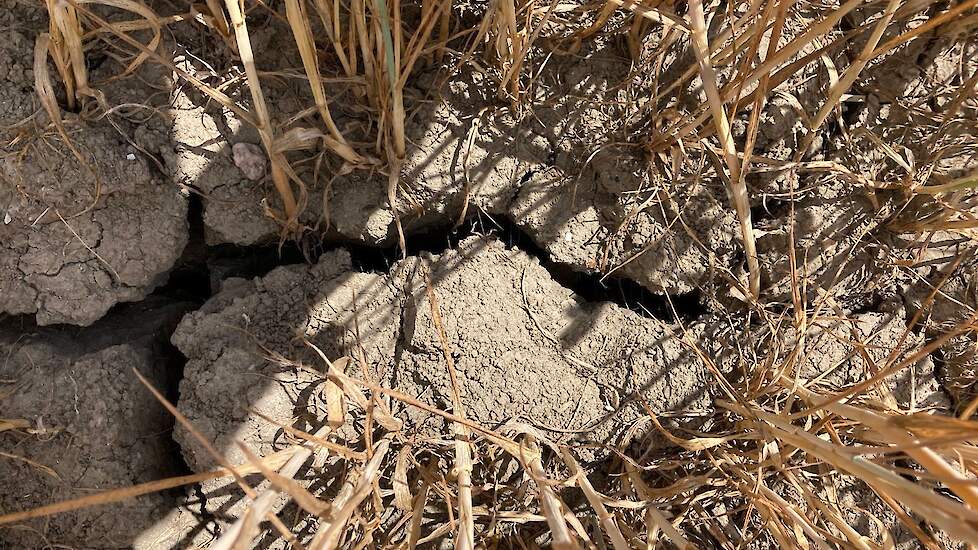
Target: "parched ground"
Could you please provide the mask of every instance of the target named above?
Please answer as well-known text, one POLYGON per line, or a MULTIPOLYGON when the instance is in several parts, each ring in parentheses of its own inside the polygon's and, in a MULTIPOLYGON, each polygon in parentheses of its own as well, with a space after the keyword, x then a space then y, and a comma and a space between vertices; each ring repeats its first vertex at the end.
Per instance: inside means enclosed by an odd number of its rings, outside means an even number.
MULTIPOLYGON (((131 375, 134 368, 160 387, 192 425, 232 463, 248 460, 238 443, 265 457, 291 442, 279 423, 315 432, 329 406, 320 357, 352 356, 346 372, 493 429, 530 429, 548 443, 574 446, 597 483, 610 483, 602 464, 617 453, 644 467, 677 448, 647 421, 652 410, 669 429, 704 435, 733 385, 771 353, 773 319, 790 317, 793 299, 819 305, 819 319, 803 334, 778 335, 785 347, 798 346, 797 374, 829 392, 871 377, 896 349, 919 349, 973 316, 978 299, 973 244, 967 231, 926 226, 945 204, 870 183, 914 180, 935 172, 943 181, 975 170, 975 107, 968 103, 952 121, 943 117, 966 76, 978 71, 972 35, 927 35, 870 64, 832 120, 799 158, 810 116, 832 83, 824 64, 844 65, 861 51, 859 42, 828 49, 824 58, 778 86, 760 114, 754 168, 747 176, 760 259, 764 316, 750 309, 735 287, 747 279, 741 238, 717 153, 657 145, 664 124, 704 100, 697 85, 686 83, 664 104, 640 64, 654 64, 662 81, 672 81, 694 64, 686 38, 667 56, 650 40, 636 52, 613 40, 586 41, 573 51, 536 52, 533 109, 520 114, 493 95, 491 74, 466 68, 442 87, 438 66, 421 67, 409 82, 408 150, 395 205, 388 204, 385 167, 341 172, 311 153, 291 152, 298 175, 310 184, 302 242, 280 246, 280 228, 266 213, 278 204, 268 174, 242 161, 241 148, 260 143, 255 130, 160 67, 148 63, 131 78, 112 80, 122 65, 99 46, 91 74, 118 110, 105 117, 65 112, 65 136, 55 130, 35 96, 32 60, 35 37, 48 27, 44 9, 30 0, 0 0, 0 480, 0 514, 179 474, 205 472, 219 462, 131 375), (450 358, 465 411, 456 410, 446 357, 450 358), (397 219, 407 235, 407 251, 397 249, 397 219)), ((0 548, 157 548, 205 546, 230 527, 248 503, 227 478, 129 501, 0 528, 0 548)), ((963 331, 867 394, 892 409, 956 413, 975 397, 975 336, 963 331)), ((214 84, 238 70, 223 41, 182 21, 166 36, 160 52, 176 66, 214 84)), ((836 496, 859 533, 882 541, 884 525, 901 549, 914 547, 914 535, 869 488, 851 478, 836 496)), ((415 445, 451 449, 449 421, 389 398, 382 405, 401 421, 398 434, 415 445)), ((253 34, 260 66, 281 77, 297 54, 282 21, 265 15, 253 34)), ((266 92, 275 122, 284 123, 312 103, 297 78, 271 78, 266 92)), ((314 495, 334 496, 341 481, 334 459, 318 458, 294 478, 314 495)), ((351 87, 338 86, 332 110, 339 125, 356 130, 363 118, 351 87)), ((337 437, 354 441, 368 422, 365 412, 351 405, 337 437)), ((771 486, 794 504, 807 499, 790 483, 771 486)), ((733 120, 733 134, 742 148, 748 122, 746 114, 733 120)), ((240 77, 224 89, 238 101, 249 101, 240 77)), ((720 518, 739 503, 723 502, 702 511, 720 518)), ((262 548, 285 547, 270 529, 261 535, 262 548)), ((952 206, 969 217, 974 195, 965 194, 952 206)), ((316 522, 305 517, 296 530, 309 536, 316 522)), ((492 506, 487 488, 477 495, 477 506, 492 506)), ((802 9, 791 29, 808 21, 802 9)), ((703 544, 716 534, 696 533, 703 544)))
MULTIPOLYGON (((2 366, 4 422, 15 422, 13 429, 6 425, 0 474, 6 482, 0 496, 0 507, 6 512, 33 508, 40 504, 93 494, 98 491, 125 487, 181 473, 183 467, 170 434, 174 420, 133 375, 133 368, 160 388, 173 384, 179 365, 178 355, 168 345, 167 336, 180 318, 193 304, 152 299, 119 309, 89 327, 70 331, 39 327, 13 318, 0 322, 0 348, 4 358, 2 366)), ((150 536, 150 529, 178 503, 176 492, 150 494, 110 507, 95 508, 5 528, 0 536, 4 548, 41 548, 53 544, 90 548, 126 548, 150 536)))
POLYGON ((8 2, 0 14, 0 24, 4 29, 4 39, 0 45, 0 70, 4 83, 0 91, 0 126, 6 131, 0 164, 0 313, 36 315, 38 324, 91 325, 117 303, 139 301, 164 282, 187 242, 187 198, 120 132, 108 124, 91 125, 69 115, 63 136, 48 127, 48 120, 35 95, 32 63, 35 37, 47 24, 44 9, 22 2, 8 2))
MULTIPOLYGON (((545 269, 527 255, 491 238, 473 237, 439 256, 412 257, 393 266, 390 274, 356 273, 346 252, 325 253, 314 266, 282 267, 254 281, 232 280, 199 311, 186 317, 172 339, 188 360, 181 392, 181 408, 208 438, 234 458, 243 459, 231 443, 240 439, 272 449, 276 425, 248 424, 244 403, 273 418, 303 415, 295 401, 317 377, 302 384, 293 383, 291 367, 276 375, 254 351, 258 344, 270 354, 316 362, 304 339, 332 357, 361 353, 374 380, 442 408, 451 409, 451 387, 445 373, 444 350, 433 321, 429 291, 435 296, 467 412, 477 422, 494 427, 517 417, 562 440, 567 433, 605 440, 638 412, 632 394, 636 391, 668 413, 703 409, 709 402, 709 375, 662 323, 610 303, 587 303, 553 281, 545 269)), ((177 433, 195 470, 213 466, 213 460, 184 433, 177 433)), ((411 429, 439 432, 445 428, 437 419, 409 412, 411 429)))

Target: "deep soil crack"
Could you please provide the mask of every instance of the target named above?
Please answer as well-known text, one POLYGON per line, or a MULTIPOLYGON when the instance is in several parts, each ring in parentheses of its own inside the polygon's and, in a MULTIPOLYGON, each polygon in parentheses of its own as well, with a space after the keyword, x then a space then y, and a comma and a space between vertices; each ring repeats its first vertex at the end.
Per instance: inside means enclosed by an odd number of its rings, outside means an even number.
MULTIPOLYGON (((190 302, 198 309, 220 289, 222 283, 232 277, 251 278, 264 276, 277 267, 316 262, 325 252, 342 248, 349 252, 355 269, 367 273, 387 273, 403 255, 397 246, 380 248, 348 243, 332 243, 325 245, 311 236, 300 241, 249 246, 223 245, 207 246, 205 236, 202 202, 198 196, 192 194, 188 211, 190 238, 182 256, 170 273, 168 281, 145 299, 169 302, 190 302)), ((611 302, 645 317, 672 323, 678 320, 689 323, 705 313, 699 292, 668 296, 656 295, 633 281, 614 278, 602 282, 600 274, 579 272, 552 260, 549 254, 513 223, 503 218, 493 219, 480 215, 475 215, 458 227, 442 227, 411 235, 406 240, 408 257, 423 254, 439 255, 458 247, 460 242, 472 236, 497 239, 511 249, 516 248, 537 259, 553 280, 588 302, 611 302)), ((177 402, 187 360, 170 342, 173 327, 168 327, 168 333, 163 336, 159 353, 166 357, 169 366, 168 387, 163 388, 168 398, 177 402)), ((402 316, 397 349, 401 352, 413 328, 404 326, 402 316)), ((187 467, 179 452, 174 452, 183 469, 187 467)), ((139 307, 136 303, 117 307, 139 307)))
MULTIPOLYGON (((362 272, 387 273, 403 254, 397 246, 375 247, 352 243, 322 243, 311 234, 299 242, 271 243, 263 245, 241 246, 226 244, 207 246, 204 239, 203 212, 200 198, 192 195, 188 212, 191 236, 184 254, 171 273, 168 282, 152 294, 202 303, 220 289, 221 282, 230 277, 250 278, 263 276, 277 267, 305 263, 314 263, 325 252, 341 248, 349 252, 355 269, 362 272)), ((555 281, 589 302, 611 302, 644 316, 670 322, 691 322, 706 312, 699 291, 670 295, 655 294, 629 279, 611 278, 602 281, 601 274, 580 272, 556 261, 525 232, 505 218, 476 215, 457 227, 438 227, 406 236, 406 255, 413 256, 423 253, 438 255, 457 247, 459 242, 474 235, 499 239, 509 248, 517 248, 537 259, 555 281)))

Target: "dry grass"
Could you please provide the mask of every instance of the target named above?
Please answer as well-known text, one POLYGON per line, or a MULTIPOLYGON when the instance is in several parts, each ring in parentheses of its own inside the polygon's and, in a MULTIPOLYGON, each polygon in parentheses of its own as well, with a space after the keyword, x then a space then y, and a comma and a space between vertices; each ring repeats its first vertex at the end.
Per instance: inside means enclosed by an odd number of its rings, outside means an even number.
MULTIPOLYGON (((769 537, 781 547, 887 547, 887 539, 873 540, 851 526, 853 512, 837 493, 865 483, 926 547, 945 545, 919 523, 920 519, 957 540, 978 544, 978 495, 970 473, 977 465, 978 422, 890 408, 871 395, 883 387, 873 382, 844 396, 809 390, 793 368, 803 352, 796 347, 770 352, 742 384, 723 383, 732 395, 718 401, 710 433, 671 433, 649 408, 616 446, 605 450, 603 462, 582 467, 578 453, 587 449, 556 445, 528 426, 515 424, 492 430, 385 388, 342 374, 352 357, 327 364, 325 379, 345 396, 344 414, 358 416, 366 422, 356 438, 341 437, 328 422, 314 435, 290 428, 295 446, 261 459, 245 449, 250 461, 241 465, 223 464, 220 470, 118 490, 0 518, 2 524, 114 501, 151 491, 232 475, 250 498, 248 510, 211 548, 249 547, 264 517, 275 521, 275 496, 285 494, 319 524, 305 546, 312 549, 361 546, 410 547, 450 535, 459 547, 494 544, 548 544, 562 548, 599 547, 606 543, 617 549, 658 546, 667 541, 680 548, 699 547, 707 534, 723 547, 738 548, 738 538, 769 537), (436 414, 470 434, 453 443, 410 433, 398 421, 377 422, 371 411, 383 407, 388 398, 436 414), (314 495, 290 478, 314 453, 345 466, 345 486, 334 496, 314 495), (645 448, 635 436, 651 426, 670 441, 674 450, 645 448), (244 476, 258 472, 271 483, 254 490, 244 476), (463 458, 467 452, 477 456, 477 469, 463 458), (940 491, 949 487, 960 500, 940 491), (454 462, 447 452, 455 445, 454 462), (907 458, 918 466, 908 469, 907 458)), ((894 349, 876 380, 911 365, 921 351, 894 349)), ((196 435, 196 431, 172 405, 166 404, 179 422, 196 435)), ((287 527, 278 523, 282 536, 301 547, 287 527)), ((880 511, 862 510, 869 518, 880 511)))
MULTIPOLYGON (((800 375, 807 334, 828 319, 848 321, 835 309, 831 287, 808 304, 805 278, 790 246, 792 304, 778 313, 764 306, 746 177, 760 168, 828 173, 873 192, 899 192, 903 204, 925 199, 931 210, 909 221, 893 219, 893 227, 920 235, 943 230, 973 236, 975 174, 946 174, 937 168, 944 153, 960 147, 954 128, 964 109, 973 112, 977 74, 960 80, 931 136, 931 158, 913 160, 880 137, 852 132, 850 139, 865 139, 903 175, 880 178, 836 161, 807 159, 807 151, 828 121, 842 120, 839 109, 868 65, 927 33, 970 33, 977 0, 950 3, 929 0, 806 4, 810 18, 795 17, 796 0, 755 1, 724 6, 691 0, 685 14, 675 2, 616 0, 604 3, 493 1, 477 27, 454 32, 451 1, 426 0, 410 7, 399 0, 286 0, 284 7, 321 128, 273 126, 241 2, 208 0, 206 23, 240 56, 252 99, 247 107, 174 67, 179 75, 259 128, 283 211, 275 214, 288 235, 298 234, 307 185, 291 169, 286 137, 306 130, 347 169, 385 169, 389 178, 388 199, 393 210, 402 188, 398 170, 407 150, 405 88, 416 66, 450 55, 458 36, 466 43, 455 61, 486 60, 498 77, 496 93, 517 113, 533 113, 530 54, 545 34, 550 47, 569 51, 603 33, 626 36, 633 56, 640 57, 653 26, 662 46, 639 70, 659 69, 674 49, 689 41, 696 60, 669 81, 651 73, 652 110, 693 89, 691 107, 662 109, 652 133, 635 137, 652 155, 673 155, 675 164, 694 154, 722 156, 731 207, 736 211, 748 270, 742 293, 763 328, 743 335, 760 355, 738 358, 732 376, 680 329, 678 336, 713 371, 721 398, 702 430, 669 431, 651 409, 616 444, 600 449, 601 463, 582 464, 582 449, 553 443, 527 425, 513 424, 492 430, 466 418, 444 327, 437 327, 454 393, 451 413, 345 373, 356 358, 323 359, 329 409, 322 430, 310 434, 288 426, 289 419, 276 419, 295 440, 292 448, 268 457, 249 456, 247 464, 224 464, 220 470, 142 485, 0 517, 0 525, 231 475, 250 499, 249 508, 212 548, 247 548, 267 518, 298 549, 297 537, 276 515, 275 500, 283 494, 318 522, 305 547, 313 549, 375 546, 411 548, 449 536, 460 550, 494 546, 580 548, 694 548, 708 541, 721 547, 888 548, 894 545, 880 510, 855 510, 839 494, 865 483, 886 512, 928 548, 943 548, 948 538, 978 546, 978 423, 971 419, 973 405, 958 419, 898 406, 885 383, 957 335, 974 332, 974 316, 918 349, 906 349, 904 339, 877 365, 860 342, 854 343, 871 376, 849 388, 827 388, 800 375), (804 114, 807 136, 791 160, 758 159, 755 153, 761 114, 776 88, 821 62, 831 82, 816 110, 804 114), (329 69, 359 83, 371 135, 353 140, 334 122, 323 61, 327 55, 337 63, 329 69), (291 478, 312 455, 328 456, 343 467, 347 482, 335 496, 316 495, 291 478), (452 441, 419 438, 389 411, 392 400, 442 417, 451 428, 452 441), (849 44, 857 54, 847 66, 837 68, 827 52, 849 44), (355 438, 338 434, 354 412, 367 420, 355 438), (880 535, 874 539, 851 524, 854 512, 869 518, 880 535), (839 21, 859 11, 867 16, 851 28, 840 32, 839 21), (640 435, 651 429, 669 443, 653 448, 640 435), (746 134, 735 138, 730 121, 746 114, 746 134), (259 472, 269 483, 255 490, 245 476, 259 472)), ((136 12, 156 34, 147 44, 129 36, 136 25, 112 25, 75 0, 50 1, 51 30, 38 44, 38 69, 49 54, 65 89, 67 108, 94 96, 85 73, 83 39, 96 28, 135 49, 134 62, 167 62, 155 54, 161 19, 122 0, 101 3, 136 12)), ((53 88, 44 70, 38 71, 37 87, 46 110, 58 121, 53 88)), ((440 323, 436 295, 428 293, 436 325, 440 323)))

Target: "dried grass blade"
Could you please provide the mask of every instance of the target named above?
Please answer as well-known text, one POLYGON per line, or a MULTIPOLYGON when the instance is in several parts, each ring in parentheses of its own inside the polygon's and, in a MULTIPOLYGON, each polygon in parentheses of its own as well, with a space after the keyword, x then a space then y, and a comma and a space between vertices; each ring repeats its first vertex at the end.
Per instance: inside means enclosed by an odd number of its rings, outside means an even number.
MULTIPOLYGON (((334 429, 338 429, 345 423, 345 399, 343 389, 332 380, 327 378, 324 392, 327 408, 327 423, 334 429)), ((329 369, 335 369, 339 372, 345 373, 345 369, 348 365, 350 361, 348 357, 344 357, 334 362, 329 363, 329 369)))
POLYGON ((26 428, 30 427, 31 423, 24 419, 0 419, 0 432, 11 430, 26 428))
POLYGON ((206 0, 206 5, 211 13, 212 19, 220 34, 226 39, 230 39, 231 37, 228 22, 222 6, 220 0, 206 0))
MULTIPOLYGON (((759 128, 760 116, 768 91, 771 74, 769 70, 761 75, 755 95, 749 119, 747 139, 744 149, 741 178, 744 178, 749 170, 751 158, 755 146, 759 128)), ((783 0, 778 3, 774 21, 769 39, 768 47, 765 53, 765 58, 771 57, 775 52, 784 28, 789 8, 794 4, 794 0, 783 0)))
POLYGON ((383 464, 390 445, 390 439, 382 439, 374 449, 374 455, 364 468, 349 498, 341 505, 337 502, 334 507, 340 507, 331 514, 329 520, 323 524, 310 545, 310 550, 329 550, 337 547, 341 535, 353 513, 370 492, 383 464))
POLYGON ((908 505, 917 513, 954 536, 973 543, 978 542, 978 530, 972 526, 978 523, 978 512, 928 490, 870 461, 839 451, 836 446, 802 429, 787 423, 781 417, 758 410, 747 410, 739 405, 725 403, 726 407, 744 414, 755 415, 777 431, 772 435, 813 455, 835 468, 849 472, 872 484, 882 484, 890 488, 890 492, 902 502, 908 505))
POLYGON ((249 412, 278 427, 287 433, 305 441, 324 448, 334 453, 347 459, 362 461, 367 459, 363 452, 354 450, 342 445, 326 440, 319 436, 305 432, 277 421, 269 417, 260 411, 252 409, 249 412))
POLYGON ((23 462, 33 467, 38 469, 57 480, 62 481, 61 477, 55 470, 48 466, 36 461, 23 456, 18 455, 1 451, 0 452, 0 457, 4 457, 13 460, 23 462))
MULTIPOLYGON (((256 501, 249 505, 241 516, 231 527, 226 530, 214 544, 210 546, 207 550, 249 550, 253 544, 259 532, 259 527, 262 520, 271 510, 274 503, 273 499, 264 499, 260 498, 256 501)), ((268 494, 268 490, 262 494, 268 494)))
MULTIPOLYGON (((15 523, 91 507, 124 501, 144 495, 218 478, 232 476, 231 470, 220 468, 215 470, 201 473, 158 480, 127 487, 106 491, 74 499, 67 500, 26 511, 11 513, 0 516, 0 525, 15 523)), ((270 468, 281 467, 301 448, 295 447, 274 453, 264 458, 263 462, 270 468)), ((257 468, 245 463, 234 466, 234 470, 242 475, 256 474, 257 468)))
POLYGON ((662 513, 656 506, 650 505, 646 510, 645 520, 647 524, 652 525, 660 530, 681 550, 692 550, 696 548, 689 540, 684 537, 662 513))
POLYGON ((327 145, 346 161, 355 164, 361 163, 363 159, 349 145, 333 120, 329 108, 324 86, 319 68, 315 44, 309 24, 309 17, 299 0, 286 0, 286 15, 299 51, 303 65, 318 111, 330 134, 324 137, 327 145))
MULTIPOLYGON (((287 493, 303 509, 310 514, 319 517, 331 507, 322 501, 296 482, 292 478, 306 460, 313 454, 311 449, 305 448, 294 456, 286 465, 280 473, 261 464, 260 458, 244 445, 238 441, 238 446, 249 460, 269 481, 276 490, 267 489, 257 498, 256 503, 265 500, 272 502, 276 492, 287 493)), ((327 428, 322 435, 331 431, 327 428)))
POLYGON ((563 506, 550 484, 542 465, 539 452, 534 457, 527 461, 528 470, 537 488, 537 497, 540 502, 541 508, 551 532, 552 541, 551 546, 558 550, 574 550, 581 548, 569 531, 567 524, 563 516, 563 506))
POLYGON ((422 485, 418 495, 415 497, 411 521, 409 527, 409 532, 407 544, 407 548, 411 550, 415 549, 421 537, 421 529, 423 520, 424 510, 427 504, 430 487, 426 481, 422 481, 422 485))
POLYGON ((627 9, 644 18, 656 23, 666 25, 672 25, 672 28, 676 29, 684 33, 690 33, 690 28, 687 22, 673 12, 660 6, 654 8, 650 8, 643 5, 632 0, 609 0, 609 5, 616 5, 622 8, 627 9))
MULTIPOLYGON (((249 498, 255 499, 257 494, 244 478, 242 474, 232 465, 227 460, 222 454, 217 451, 208 439, 204 437, 182 413, 171 403, 134 367, 132 371, 138 379, 156 399, 192 436, 225 470, 229 471, 238 485, 249 498)), ((288 528, 283 524, 279 518, 273 515, 267 515, 268 519, 284 538, 291 542, 298 542, 288 528)))
POLYGON ((56 20, 59 15, 57 11, 56 0, 45 0, 45 6, 49 15, 49 30, 48 30, 50 53, 66 90, 66 98, 69 109, 76 110, 76 87, 75 80, 60 28, 56 20))
MULTIPOLYGON (((810 131, 814 134, 821 126, 842 97, 854 83, 863 69, 873 58, 875 49, 887 28, 892 20, 895 13, 901 4, 903 0, 890 0, 887 5, 881 18, 877 23, 871 35, 860 54, 849 66, 838 81, 829 90, 828 97, 813 119, 810 131)), ((804 153, 799 151, 799 155, 804 153)))
MULTIPOLYGON (((796 37, 766 59, 743 78, 725 87, 722 96, 723 101, 734 101, 739 104, 741 100, 753 101, 756 90, 744 98, 733 98, 734 92, 741 89, 747 89, 766 74, 770 75, 772 71, 797 55, 807 46, 815 42, 825 35, 847 14, 860 6, 865 0, 848 0, 845 4, 818 20, 806 29, 804 33, 796 37)), ((797 73, 800 68, 810 63, 832 47, 849 39, 857 31, 852 31, 846 34, 790 63, 777 71, 770 81, 770 88, 775 87, 797 73)), ((680 128, 671 128, 664 133, 672 140, 681 138, 695 131, 711 116, 712 103, 708 101, 697 110, 698 115, 680 128)))
POLYGON ((660 423, 657 417, 648 405, 646 401, 642 398, 641 402, 650 420, 661 433, 672 443, 687 450, 694 451, 702 451, 722 445, 737 439, 743 439, 747 436, 740 434, 734 434, 717 437, 698 437, 690 439, 683 439, 675 436, 660 423))
POLYGON ((46 33, 41 33, 36 37, 33 63, 35 90, 48 116, 65 144, 83 167, 87 171, 93 176, 95 184, 92 202, 79 213, 68 217, 73 217, 90 210, 96 206, 101 194, 101 178, 98 173, 88 162, 75 146, 64 127, 61 116, 61 112, 48 71, 47 60, 51 45, 50 36, 46 33))
MULTIPOLYGON (((931 449, 919 446, 915 437, 888 418, 868 410, 845 404, 832 402, 824 405, 825 409, 846 418, 860 422, 878 432, 896 444, 907 444, 905 452, 931 473, 942 477, 947 485, 974 510, 978 510, 978 487, 971 484, 969 480, 931 449)), ((793 391, 810 404, 817 403, 820 396, 805 388, 792 386, 793 391)))
MULTIPOLYGON (((342 66, 344 71, 347 76, 352 76, 356 74, 356 70, 347 55, 342 41, 343 33, 340 27, 339 6, 339 2, 333 2, 331 6, 326 4, 326 0, 313 0, 313 5, 332 44, 336 55, 342 66)), ((351 24, 351 31, 353 27, 351 24)))
MULTIPOLYGON (((162 26, 160 17, 145 4, 131 0, 69 0, 74 6, 75 2, 110 6, 135 13, 143 18, 148 24, 153 35, 148 43, 127 66, 125 70, 117 78, 132 73, 152 55, 157 49, 162 40, 162 26)), ((86 88, 79 87, 80 92, 85 93, 86 88)), ((123 24, 122 29, 127 28, 123 24)))
POLYGON ((298 213, 297 204, 285 166, 287 162, 284 155, 276 152, 273 130, 254 57, 248 30, 239 0, 225 0, 225 4, 230 15, 231 23, 237 41, 240 58, 244 66, 257 120, 257 128, 263 145, 269 157, 273 182, 282 200, 286 222, 286 233, 293 231, 298 221, 298 213))
POLYGON ((150 58, 164 66, 194 86, 209 97, 231 111, 244 122, 253 126, 258 126, 258 122, 251 113, 237 105, 229 96, 209 85, 177 66, 170 60, 156 52, 150 50, 143 44, 117 29, 112 25, 74 0, 66 0, 74 6, 80 12, 95 23, 131 46, 144 53, 150 58))
POLYGON ((394 503, 396 507, 403 511, 410 511, 413 507, 413 498, 411 494, 408 478, 408 471, 410 463, 412 448, 410 444, 402 446, 397 458, 392 482, 394 494, 394 503))
POLYGON ((798 478, 791 470, 784 467, 780 461, 776 461, 777 468, 802 495, 812 508, 819 510, 846 538, 850 545, 858 550, 873 550, 862 537, 842 516, 841 511, 837 505, 831 508, 827 502, 823 502, 823 498, 815 495, 809 487, 800 482, 798 478))
POLYGON ((59 43, 62 43, 67 53, 67 66, 71 70, 76 98, 80 94, 85 94, 89 89, 87 71, 81 38, 83 34, 77 12, 74 6, 68 3, 55 0, 49 0, 47 4, 49 16, 59 32, 59 43))
MULTIPOLYGON (((455 462, 454 471, 457 479, 458 495, 459 530, 456 539, 456 550, 473 550, 475 546, 474 537, 474 519, 472 509, 472 458, 468 434, 464 425, 455 422, 452 426, 455 436, 455 462)), ((460 389, 455 371, 455 366, 447 336, 441 319, 440 310, 431 279, 425 273, 426 293, 433 321, 442 349, 452 388, 453 412, 462 419, 465 415, 460 389)))
POLYGON ((370 411, 375 415, 378 423, 389 431, 394 432, 401 431, 404 422, 393 416, 386 404, 379 400, 368 399, 355 385, 349 382, 355 380, 347 376, 343 372, 351 359, 347 357, 340 358, 335 363, 330 361, 319 347, 309 341, 305 341, 306 345, 312 348, 328 366, 327 373, 327 379, 340 387, 344 395, 365 411, 370 411))
POLYGON ((574 477, 589 503, 596 513, 601 525, 609 537, 615 550, 630 550, 630 547, 621 532, 614 517, 607 511, 602 498, 594 488, 568 448, 562 448, 562 454, 563 460, 574 477))
POLYGON ((483 435, 516 459, 525 462, 539 456, 539 451, 522 446, 514 441, 495 432, 477 423, 439 409, 406 394, 347 376, 336 373, 330 373, 330 376, 336 378, 339 382, 358 385, 375 392, 389 396, 408 405, 439 416, 451 421, 463 424, 468 428, 483 435))
POLYGON ((741 177, 741 167, 723 102, 720 97, 716 76, 711 60, 702 0, 690 0, 689 5, 690 21, 694 50, 699 64, 703 87, 706 93, 729 172, 728 188, 731 201, 736 209, 748 264, 749 288, 754 299, 758 298, 760 293, 760 269, 752 224, 747 185, 741 177))
POLYGON ((875 58, 888 52, 944 24, 949 22, 966 11, 978 5, 978 0, 965 0, 937 16, 928 18, 928 20, 920 25, 897 36, 880 46, 871 54, 871 58, 875 58))

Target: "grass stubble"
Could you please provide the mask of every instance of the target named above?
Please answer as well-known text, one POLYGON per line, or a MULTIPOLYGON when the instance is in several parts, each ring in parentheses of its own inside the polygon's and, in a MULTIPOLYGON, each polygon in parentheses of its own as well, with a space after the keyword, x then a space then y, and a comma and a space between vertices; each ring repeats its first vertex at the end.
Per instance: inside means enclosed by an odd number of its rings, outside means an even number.
MULTIPOLYGON (((450 413, 346 372, 363 357, 322 358, 318 368, 273 356, 277 363, 314 372, 323 378, 328 408, 322 429, 310 434, 289 425, 290 419, 264 419, 280 425, 293 441, 288 448, 261 458, 242 444, 247 461, 230 465, 161 394, 146 386, 221 465, 217 470, 126 487, 0 517, 0 524, 10 524, 218 478, 231 478, 247 496, 247 510, 209 547, 224 549, 248 548, 268 523, 295 548, 384 547, 411 548, 448 537, 459 550, 503 544, 528 548, 546 544, 559 548, 697 548, 707 544, 740 549, 753 542, 788 548, 888 548, 894 545, 884 518, 858 510, 878 526, 878 539, 856 531, 838 492, 859 480, 924 548, 942 548, 951 539, 978 546, 978 422, 972 420, 978 401, 963 406, 958 417, 897 406, 886 382, 954 337, 974 331, 975 313, 920 348, 906 345, 960 260, 951 263, 886 359, 877 365, 861 341, 850 341, 870 375, 852 388, 833 388, 800 377, 807 335, 827 321, 849 323, 836 304, 835 288, 821 289, 809 304, 808 279, 795 254, 794 205, 789 218, 791 302, 779 310, 761 301, 762 289, 747 181, 751 169, 826 173, 874 193, 885 190, 937 205, 926 215, 898 227, 925 240, 940 230, 972 238, 975 174, 944 175, 934 168, 953 142, 955 122, 974 109, 975 76, 963 75, 930 140, 931 158, 911 161, 877 137, 869 139, 908 173, 882 182, 833 162, 806 160, 806 152, 826 121, 834 120, 867 65, 923 36, 969 33, 978 0, 825 3, 800 27, 792 15, 796 0, 718 5, 690 0, 683 15, 674 1, 588 3, 493 0, 476 27, 458 31, 451 0, 425 0, 408 7, 400 0, 284 0, 284 10, 321 126, 275 127, 267 105, 247 23, 251 2, 208 0, 198 18, 240 58, 252 99, 247 106, 173 65, 157 52, 163 27, 195 19, 194 15, 161 18, 135 0, 46 0, 52 25, 37 40, 34 65, 37 93, 54 129, 70 145, 46 60, 51 59, 71 110, 90 104, 107 111, 104 97, 90 86, 85 66, 85 41, 110 40, 133 51, 127 74, 147 62, 160 63, 259 130, 281 209, 269 209, 287 239, 305 231, 299 217, 307 200, 307 185, 291 166, 290 152, 315 144, 337 158, 341 170, 386 171, 390 207, 410 193, 398 179, 407 148, 405 87, 418 64, 479 61, 495 76, 496 95, 517 113, 533 112, 530 53, 541 36, 573 44, 607 32, 625 34, 633 55, 654 26, 667 48, 688 44, 696 60, 671 82, 655 82, 653 103, 691 86, 701 92, 698 106, 662 118, 654 134, 639 139, 651 153, 680 156, 696 150, 723 160, 714 166, 736 213, 747 267, 745 275, 728 277, 758 326, 746 335, 763 354, 740 358, 735 379, 724 373, 680 323, 674 334, 711 369, 720 398, 700 431, 665 427, 650 406, 617 444, 604 446, 601 464, 581 464, 580 448, 556 444, 528 425, 513 422, 492 430, 467 418, 434 288, 428 286, 428 298, 454 396, 450 413), (829 48, 850 44, 860 53, 841 71, 827 63, 831 83, 817 112, 805 116, 807 136, 791 161, 766 160, 754 153, 761 114, 774 89, 824 58, 829 48), (359 83, 373 139, 350 140, 332 118, 330 80, 321 73, 326 53, 343 76, 359 83), (344 466, 340 489, 328 499, 293 479, 312 457, 344 466), (395 402, 442 417, 451 426, 452 440, 418 438, 391 411, 395 402), (294 502, 315 527, 304 545, 279 513, 282 497, 294 502), (96 14, 93 3, 136 14, 138 19, 110 22, 96 14), (666 448, 644 448, 638 435, 649 427, 669 442, 666 448), (870 15, 857 27, 838 32, 838 22, 858 9, 870 15), (733 134, 730 121, 749 109, 742 148, 733 134), (363 426, 355 439, 340 433, 355 415, 363 426), (133 34, 149 30, 151 39, 139 42, 133 34)), ((25 427, 18 419, 0 420, 0 432, 25 427)))

